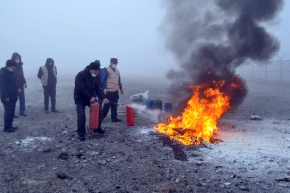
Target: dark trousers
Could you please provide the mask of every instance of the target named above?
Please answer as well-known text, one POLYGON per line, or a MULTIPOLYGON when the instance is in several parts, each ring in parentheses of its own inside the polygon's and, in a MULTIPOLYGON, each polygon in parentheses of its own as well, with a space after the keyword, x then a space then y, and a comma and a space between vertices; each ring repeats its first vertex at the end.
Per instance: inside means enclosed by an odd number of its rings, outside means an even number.
MULTIPOLYGON (((78 128, 77 131, 80 136, 84 136, 86 132, 85 123, 86 125, 86 115, 85 110, 86 106, 80 104, 76 104, 77 118, 77 124, 78 128)), ((102 114, 100 110, 99 115, 99 123, 98 128, 101 128, 102 120, 102 114)))
POLYGON ((15 111, 16 102, 7 102, 9 103, 4 102, 3 104, 4 108, 4 130, 7 129, 11 128, 13 124, 13 120, 15 111))
POLYGON ((19 114, 24 114, 25 110, 25 93, 24 88, 21 88, 21 92, 19 94, 18 92, 19 106, 19 114))
POLYGON ((45 110, 48 110, 49 104, 49 96, 51 100, 51 110, 55 110, 56 98, 56 87, 54 86, 43 86, 44 94, 44 106, 45 110))
POLYGON ((118 106, 119 92, 117 91, 113 92, 109 92, 105 95, 105 99, 106 98, 108 99, 110 103, 106 104, 103 105, 102 112, 102 117, 104 120, 107 115, 110 108, 111 108, 111 120, 113 121, 117 119, 117 108, 118 106))

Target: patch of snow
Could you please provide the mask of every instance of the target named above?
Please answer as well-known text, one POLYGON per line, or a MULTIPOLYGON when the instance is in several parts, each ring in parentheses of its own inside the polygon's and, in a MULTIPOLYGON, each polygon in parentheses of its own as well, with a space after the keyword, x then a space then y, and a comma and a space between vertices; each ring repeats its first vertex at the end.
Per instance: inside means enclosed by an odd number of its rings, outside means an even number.
POLYGON ((156 131, 152 128, 148 127, 143 127, 140 129, 140 133, 143 135, 146 135, 153 131, 156 131))
POLYGON ((50 141, 53 139, 46 137, 28 137, 23 140, 14 142, 17 147, 18 146, 23 149, 27 151, 33 150, 33 149, 38 147, 44 143, 48 141, 50 141))

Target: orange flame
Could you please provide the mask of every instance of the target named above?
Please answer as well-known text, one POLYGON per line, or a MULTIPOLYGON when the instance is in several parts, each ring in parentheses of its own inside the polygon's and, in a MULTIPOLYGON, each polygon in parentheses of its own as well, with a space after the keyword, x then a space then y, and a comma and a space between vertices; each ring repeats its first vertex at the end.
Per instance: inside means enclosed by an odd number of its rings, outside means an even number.
MULTIPOLYGON (((226 84, 227 84, 226 80, 222 80, 218 81, 214 80, 211 83, 212 87, 207 88, 208 84, 204 83, 196 86, 191 86, 193 94, 189 101, 187 102, 187 106, 184 111, 181 115, 175 118, 170 116, 167 123, 160 123, 156 126, 153 127, 161 133, 168 135, 171 139, 176 140, 186 145, 196 144, 198 145, 202 143, 202 140, 211 143, 211 141, 215 131, 217 131, 217 123, 220 117, 231 108, 230 103, 230 96, 226 94, 227 93, 222 91, 226 84)), ((233 82, 228 85, 232 89, 236 90, 239 86, 237 79, 233 76, 233 82)))

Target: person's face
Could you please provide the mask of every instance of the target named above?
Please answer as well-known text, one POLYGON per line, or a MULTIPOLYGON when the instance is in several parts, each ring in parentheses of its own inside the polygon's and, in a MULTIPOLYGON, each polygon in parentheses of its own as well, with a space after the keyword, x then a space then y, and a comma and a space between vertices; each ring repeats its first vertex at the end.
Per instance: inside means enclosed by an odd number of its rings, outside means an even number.
POLYGON ((7 70, 14 71, 16 67, 15 66, 11 66, 6 68, 9 69, 7 70))
POLYGON ((49 65, 52 66, 53 64, 53 62, 49 62, 49 65))
POLYGON ((91 70, 90 69, 91 73, 96 74, 98 74, 98 69, 93 69, 95 70, 91 70))
POLYGON ((15 60, 20 60, 20 57, 17 55, 15 58, 15 60))
POLYGON ((114 70, 117 66, 117 62, 111 62, 111 66, 114 70))

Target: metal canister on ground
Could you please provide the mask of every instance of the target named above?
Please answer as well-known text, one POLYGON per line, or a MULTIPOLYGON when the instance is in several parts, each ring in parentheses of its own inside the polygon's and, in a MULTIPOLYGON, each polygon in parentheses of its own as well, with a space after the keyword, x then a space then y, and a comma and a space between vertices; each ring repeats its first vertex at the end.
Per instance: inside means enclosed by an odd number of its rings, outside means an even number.
POLYGON ((154 100, 148 98, 147 100, 146 98, 145 104, 147 109, 153 109, 154 104, 154 100))
POLYGON ((126 116, 127 126, 134 126, 134 111, 133 107, 130 106, 130 104, 126 106, 126 116))
POLYGON ((168 102, 167 101, 164 105, 164 108, 165 112, 170 113, 172 113, 172 103, 168 102))
POLYGON ((162 110, 162 100, 158 99, 154 101, 154 109, 158 109, 162 110))

